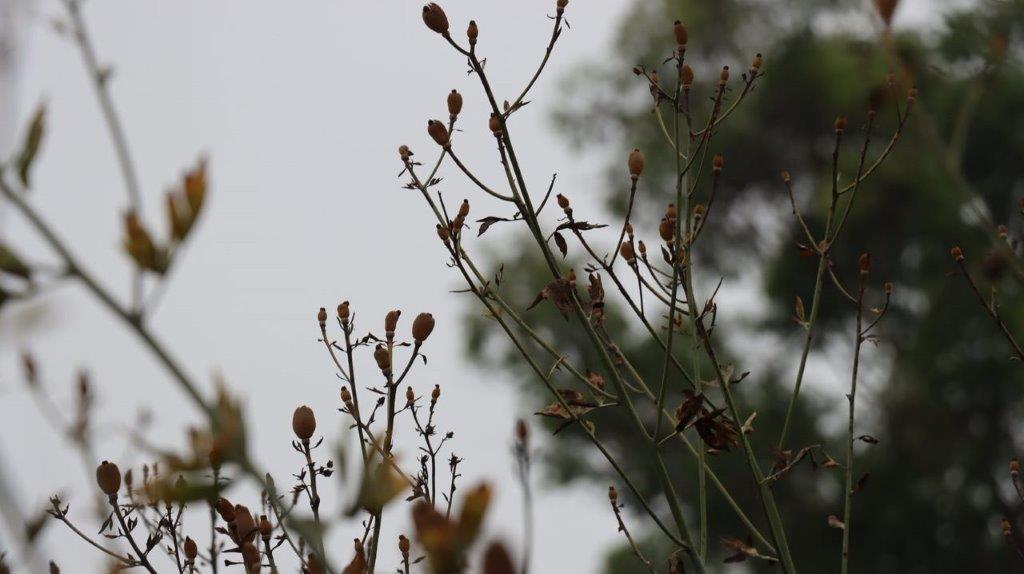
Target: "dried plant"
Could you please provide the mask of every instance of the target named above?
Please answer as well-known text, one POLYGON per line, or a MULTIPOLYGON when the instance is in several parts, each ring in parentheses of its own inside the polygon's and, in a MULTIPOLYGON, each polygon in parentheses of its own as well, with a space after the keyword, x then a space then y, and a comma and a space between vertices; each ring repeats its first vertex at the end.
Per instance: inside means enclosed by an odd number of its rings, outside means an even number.
MULTIPOLYGON (((533 190, 512 139, 514 122, 567 28, 567 0, 556 1, 551 34, 537 69, 514 100, 498 100, 481 54, 485 39, 475 21, 468 21, 465 39, 453 37, 448 14, 434 2, 422 7, 423 22, 463 59, 489 107, 489 115, 460 131, 464 96, 454 89, 446 94, 447 121, 428 119, 427 136, 440 148, 426 170, 406 144, 398 148, 406 189, 419 192, 436 220, 434 230, 450 266, 552 397, 537 415, 553 423, 553 431, 582 433, 618 476, 619 483, 607 489, 615 526, 644 570, 701 573, 714 568, 712 538, 718 536, 727 562, 756 561, 796 573, 800 548, 789 548, 784 508, 778 507, 772 488, 801 464, 841 474, 842 494, 825 523, 841 532, 840 572, 847 572, 856 498, 869 482, 855 455, 856 442, 874 446, 879 440, 858 428, 856 401, 864 342, 878 343, 874 330, 888 310, 893 284, 872 282, 872 255, 861 254, 854 277, 843 277, 831 255, 858 197, 898 143, 919 95, 895 72, 887 77, 888 94, 850 120, 840 115, 828 129, 832 138, 831 191, 824 227, 817 230, 804 218, 790 173, 782 171, 779 192, 785 192, 802 236, 801 253, 818 261, 809 310, 798 296, 793 319, 805 332, 790 399, 772 452, 758 452, 752 442, 756 414, 743 408, 745 365, 725 363, 717 335, 719 282, 702 276, 700 238, 712 219, 719 183, 728 176, 726 150, 716 149, 716 133, 755 90, 767 60, 757 53, 741 74, 724 65, 709 82, 698 78, 688 59, 689 32, 681 21, 665 26, 677 45, 659 66, 631 70, 651 94, 651 117, 665 138, 663 154, 672 157, 674 202, 666 204, 660 223, 648 229, 633 220, 634 207, 644 202, 645 154, 637 148, 626 156, 622 184, 629 187, 625 220, 609 225, 556 189, 554 175, 543 193, 533 190), (796 445, 787 439, 791 418, 798 403, 826 281, 854 311, 846 439, 842 445, 796 445), (498 224, 525 228, 548 273, 532 302, 510 300, 501 287, 518 271, 501 267, 491 276, 471 253, 488 230, 498 224), (667 511, 643 493, 592 416, 598 412, 624 418, 647 448, 667 511), (462 140, 489 133, 506 181, 494 185, 461 159, 462 140), (658 378, 644 377, 620 343, 630 328, 643 333, 662 350, 658 378), (495 214, 470 220, 471 202, 446 200, 439 171, 452 164, 495 214), (654 527, 672 551, 657 556, 640 546, 626 523, 638 517, 654 527), (557 345, 561 336, 583 336, 600 364, 580 365, 557 345), (725 533, 708 510, 708 496, 721 496, 745 530, 725 533), (563 333, 546 333, 531 322, 530 314, 553 311, 565 319, 563 333), (847 139, 857 140, 857 168, 851 180, 839 173, 840 157, 847 139), (872 146, 877 115, 894 113, 896 124, 882 146, 872 146), (682 455, 695 460, 696 476, 672 476, 665 460, 682 455), (747 476, 722 476, 714 458, 741 457, 747 476), (744 508, 733 495, 738 488, 757 492, 758 505, 744 508), (630 326, 613 325, 605 319, 612 313, 629 317, 630 326), (605 255, 596 237, 607 232, 613 248, 605 255), (618 486, 640 510, 630 516, 618 486), (568 261, 570 253, 587 280, 584 286, 568 261), (681 381, 689 387, 677 397, 671 390, 681 381)), ((421 394, 409 382, 436 324, 430 313, 416 315, 403 338, 400 310, 385 313, 382 334, 357 332, 355 309, 345 300, 331 313, 321 306, 315 316, 320 339, 339 382, 339 411, 358 449, 324 457, 316 410, 304 405, 292 411, 296 471, 285 486, 260 469, 249 454, 245 418, 234 395, 219 381, 216 396, 206 397, 151 328, 149 317, 185 244, 202 216, 207 190, 207 162, 200 159, 165 198, 166 232, 158 235, 142 215, 142 198, 127 144, 77 0, 64 0, 71 32, 80 49, 111 132, 128 194, 123 246, 134 271, 128 304, 107 289, 30 201, 32 163, 45 137, 45 107, 34 113, 19 153, 2 167, 0 192, 54 251, 57 272, 27 262, 13 247, 0 243, 0 302, 31 297, 68 279, 80 283, 147 347, 206 418, 188 431, 188 448, 181 452, 162 451, 133 435, 134 444, 155 462, 122 471, 115 462, 100 459, 93 441, 91 383, 85 374, 79 378, 76 411, 68 421, 48 396, 36 357, 23 355, 24 377, 47 419, 77 448, 105 506, 97 534, 81 526, 62 495, 52 496, 45 514, 106 557, 113 569, 190 572, 230 570, 364 573, 391 568, 448 573, 469 570, 492 495, 489 485, 475 485, 456 496, 462 460, 450 447, 455 433, 440 427, 441 386, 421 394), (413 536, 400 535, 393 547, 381 539, 385 508, 403 496, 411 508, 413 536), (322 500, 323 485, 341 476, 358 477, 345 502, 322 500), (244 479, 258 486, 259 497, 245 505, 229 490, 244 479), (339 529, 351 529, 352 548, 330 549, 329 534, 339 529), (377 369, 356 379, 359 354, 371 356, 377 369), (414 425, 415 436, 398 437, 400 416, 414 425), (417 451, 412 468, 397 453, 417 451)), ((493 541, 481 550, 478 570, 491 574, 529 571, 533 532, 530 429, 522 420, 515 427, 513 450, 526 516, 519 568, 505 545, 493 541)), ((959 246, 951 250, 959 271, 1020 360, 1024 354, 1000 314, 994 293, 986 299, 959 246)), ((1019 269, 1020 240, 999 227, 1001 263, 1019 269)), ((1008 518, 1000 526, 1022 560, 1024 553, 1008 518)), ((1011 483, 1024 503, 1018 460, 1010 462, 1011 483)), ((895 2, 877 2, 878 13, 888 24, 895 2)), ((44 525, 28 528, 29 545, 44 525)))

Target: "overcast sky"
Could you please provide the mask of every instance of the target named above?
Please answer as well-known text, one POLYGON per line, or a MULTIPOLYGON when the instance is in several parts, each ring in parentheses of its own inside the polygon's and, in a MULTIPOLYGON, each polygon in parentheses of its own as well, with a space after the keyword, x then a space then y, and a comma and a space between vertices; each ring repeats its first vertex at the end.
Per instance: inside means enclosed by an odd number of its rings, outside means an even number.
MULTIPOLYGON (((253 431, 251 451, 280 478, 298 469, 300 461, 289 445, 291 410, 302 402, 314 407, 325 431, 340 425, 336 379, 317 337, 315 309, 350 299, 364 329, 379 331, 384 312, 400 307, 408 323, 418 311, 433 311, 439 325, 426 349, 431 361, 413 376, 420 391, 442 384, 441 426, 456 429, 454 448, 465 460, 463 486, 485 479, 496 485, 497 502, 489 530, 518 544, 521 515, 509 446, 513 420, 533 410, 518 402, 503 375, 476 369, 461 354, 460 318, 469 300, 448 292, 459 285, 433 235, 433 223, 419 198, 399 185, 396 146, 406 142, 425 159, 437 150, 425 135, 425 119, 445 117, 444 96, 453 87, 466 94, 465 128, 478 131, 461 154, 485 174, 497 174, 483 101, 462 60, 421 24, 419 3, 410 0, 338 1, 89 0, 85 11, 102 59, 114 66, 111 88, 124 121, 144 190, 149 221, 162 230, 162 193, 201 153, 210 157, 211 188, 208 207, 151 325, 192 374, 206 384, 219 371, 245 402, 253 431)), ((28 347, 39 356, 45 380, 62 406, 70 404, 73 373, 85 367, 99 388, 99 424, 107 436, 101 455, 124 464, 140 462, 123 440, 139 408, 149 408, 157 419, 151 435, 181 445, 185 426, 200 418, 148 353, 79 288, 68 285, 34 305, 14 307, 0 317, 0 465, 27 509, 38 509, 52 492, 64 491, 84 518, 93 484, 85 482, 77 459, 41 417, 21 384, 17 352, 28 347)), ((127 199, 110 142, 75 45, 54 33, 49 20, 63 13, 57 0, 23 4, 14 83, 7 77, 0 95, 16 98, 3 109, 22 125, 38 101, 49 102, 48 132, 31 199, 110 289, 126 295, 129 269, 119 248, 120 215, 127 199)), ((591 571, 605 558, 599 550, 619 541, 602 484, 589 484, 567 489, 544 488, 537 500, 536 572, 591 571)), ((470 17, 481 25, 481 45, 499 99, 514 97, 535 67, 549 34, 551 1, 499 2, 448 0, 443 4, 459 35, 470 17)), ((600 183, 595 160, 570 154, 551 128, 545 104, 539 102, 514 118, 519 154, 535 187, 557 172, 580 200, 600 183)), ((618 17, 631 3, 611 0, 573 1, 568 10, 572 25, 531 99, 543 103, 557 96, 558 80, 575 64, 606 54, 618 17)), ((41 261, 53 261, 18 217, 0 212, 3 235, 41 261)), ((43 539, 61 557, 99 564, 98 558, 55 524, 43 539)), ((927 19, 927 0, 905 5, 897 17, 909 22, 927 19)), ((404 517, 385 523, 384 543, 396 539, 404 517)), ((469 189, 453 183, 442 187, 455 202, 469 189)), ((338 540, 353 538, 357 524, 337 533, 338 540)), ((14 126, 4 123, 1 142, 9 142, 14 126)), ((394 555, 385 551, 382 566, 391 567, 394 555)))

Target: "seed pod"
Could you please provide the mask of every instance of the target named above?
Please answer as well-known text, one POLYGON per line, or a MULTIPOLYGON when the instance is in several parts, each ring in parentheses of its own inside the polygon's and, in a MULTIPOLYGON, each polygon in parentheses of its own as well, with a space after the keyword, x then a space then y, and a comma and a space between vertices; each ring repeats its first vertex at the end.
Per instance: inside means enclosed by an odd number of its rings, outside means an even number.
POLYGON ((670 243, 673 241, 675 229, 674 220, 667 218, 663 218, 659 225, 659 234, 663 241, 670 243))
POLYGON ((677 45, 681 47, 685 47, 687 43, 688 39, 688 35, 687 28, 678 20, 674 21, 674 26, 673 30, 677 45))
POLYGON ((751 65, 750 72, 751 76, 756 76, 759 72, 763 64, 763 57, 761 53, 757 53, 753 59, 751 65))
POLYGON ((399 538, 398 547, 404 558, 409 554, 411 545, 409 539, 404 535, 400 535, 399 538))
POLYGON ((883 285, 883 289, 886 295, 891 295, 893 291, 894 287, 892 282, 885 282, 883 285))
POLYGON ((50 574, 60 574, 60 569, 56 563, 54 561, 50 561, 49 564, 49 570, 50 574))
POLYGON ((641 257, 646 257, 647 249, 645 243, 641 240, 640 240, 637 245, 639 253, 640 253, 641 257))
POLYGON ((784 183, 790 183, 791 179, 791 176, 789 172, 785 170, 784 169, 781 173, 781 177, 784 183))
POLYGON ((450 142, 448 130, 440 121, 434 120, 428 120, 428 133, 437 144, 443 147, 447 147, 450 142))
POLYGON ((460 206, 457 216, 463 219, 469 215, 470 209, 470 205, 467 199, 464 199, 460 206))
POLYGON ((676 205, 673 203, 668 203, 666 210, 665 217, 669 219, 674 220, 678 217, 678 213, 676 205))
POLYGON ((198 547, 195 541, 189 537, 186 537, 184 544, 184 552, 186 557, 190 562, 194 562, 198 554, 198 547))
POLYGON ((317 320, 322 330, 326 328, 326 323, 328 316, 326 309, 324 307, 320 307, 317 316, 317 320))
POLYGON ((959 263, 964 261, 964 255, 962 249, 958 246, 953 246, 950 251, 951 256, 955 259, 955 261, 959 263))
POLYGON ((528 446, 529 436, 529 428, 526 422, 522 419, 517 419, 516 424, 515 431, 517 443, 525 448, 528 446))
POLYGON ((632 181, 636 181, 644 170, 645 160, 644 156, 639 149, 635 149, 629 154, 627 164, 632 181))
POLYGON ((565 196, 561 194, 557 194, 556 199, 559 206, 561 208, 564 210, 570 210, 570 201, 565 196))
POLYGON ((439 398, 441 393, 440 388, 438 384, 435 384, 435 386, 431 394, 431 399, 432 403, 436 403, 436 402, 439 398))
POLYGON ((870 257, 870 253, 862 253, 859 257, 858 264, 861 275, 866 275, 869 273, 871 264, 870 257))
POLYGON ((315 554, 309 553, 307 560, 307 568, 308 574, 325 574, 326 571, 315 554))
POLYGON ((387 313, 384 321, 385 335, 389 341, 393 340, 398 321, 401 314, 401 310, 392 310, 387 313))
POLYGON ((694 73, 692 69, 688 64, 684 64, 680 71, 680 83, 685 91, 689 91, 693 83, 694 79, 694 73))
POLYGON ((107 461, 103 461, 97 468, 96 473, 96 480, 101 490, 110 497, 115 497, 120 488, 122 479, 121 474, 116 464, 107 461))
POLYGON ((254 539, 258 531, 258 527, 249 509, 243 505, 236 505, 234 509, 235 513, 235 518, 233 522, 239 543, 254 539))
POLYGON ((430 313, 420 313, 414 321, 412 328, 412 332, 415 343, 421 343, 427 339, 431 333, 435 325, 435 321, 433 317, 430 313))
POLYGON ((908 91, 907 98, 908 103, 915 103, 918 96, 918 91, 915 86, 908 91))
POLYGON ((413 155, 411 151, 407 145, 400 145, 399 150, 400 158, 405 162, 409 161, 411 155, 413 155))
POLYGON ((299 407, 294 411, 292 425, 293 431, 298 438, 307 442, 312 436, 316 429, 316 421, 313 411, 307 406, 304 405, 299 407))
POLYGON ((1015 457, 1010 460, 1009 465, 1009 470, 1011 477, 1015 478, 1019 475, 1021 467, 1020 460, 1015 457))
POLYGON ((429 29, 435 32, 443 35, 447 35, 449 30, 449 23, 446 15, 442 8, 434 2, 423 6, 422 14, 423 20, 429 29))
POLYGON ((722 87, 728 82, 730 73, 729 70, 729 66, 724 66, 720 72, 719 82, 722 87))
POLYGON ((695 216, 699 218, 703 216, 705 212, 706 208, 702 203, 697 203, 694 207, 693 212, 695 216))
POLYGON ((247 542, 241 545, 241 554, 246 574, 259 573, 261 562, 261 556, 257 546, 250 542, 247 542))
POLYGON ((495 137, 500 137, 502 133, 501 124, 499 119, 496 114, 492 113, 489 119, 489 128, 495 137))
POLYGON ((847 121, 845 117, 841 115, 836 118, 834 125, 835 130, 837 134, 842 134, 847 126, 847 121))
POLYGON ((610 502, 614 504, 617 503, 618 494, 614 486, 609 486, 608 493, 608 497, 610 502))
POLYGON ((413 391, 411 386, 408 386, 405 394, 406 400, 407 405, 412 405, 415 401, 415 395, 413 391))
POLYGON ((627 241, 622 243, 620 247, 620 254, 626 262, 628 264, 632 265, 635 261, 635 254, 633 245, 627 241))
POLYGON ((461 111, 463 106, 463 99, 460 93, 453 89, 449 94, 447 98, 447 105, 451 119, 455 119, 461 111))
POLYGON ((223 521, 229 523, 234 521, 235 515, 234 507, 226 498, 220 497, 215 504, 215 508, 223 521))
POLYGON ((337 315, 339 319, 343 325, 347 325, 349 321, 350 317, 350 306, 347 300, 339 304, 337 308, 337 315))
POLYGON ((562 14, 564 11, 568 3, 568 0, 557 0, 556 3, 556 10, 558 14, 562 14))
POLYGON ((436 231, 438 236, 443 242, 448 243, 449 239, 450 233, 448 228, 441 225, 442 224, 436 224, 436 231))
POLYGON ((720 172, 724 165, 724 156, 721 154, 716 154, 713 159, 713 170, 716 172, 720 172))
POLYGON ((261 515, 259 523, 259 529, 260 535, 264 540, 268 540, 271 536, 272 532, 272 527, 266 515, 261 515))
POLYGON ((373 356, 381 371, 386 375, 390 375, 391 369, 391 359, 389 351, 384 345, 378 344, 375 349, 373 356))
POLYGON ((478 27, 475 20, 471 20, 467 28, 467 36, 469 40, 470 46, 475 45, 478 37, 478 27))
POLYGON ((352 402, 352 397, 350 392, 348 388, 343 386, 340 391, 340 397, 343 403, 347 406, 352 402))

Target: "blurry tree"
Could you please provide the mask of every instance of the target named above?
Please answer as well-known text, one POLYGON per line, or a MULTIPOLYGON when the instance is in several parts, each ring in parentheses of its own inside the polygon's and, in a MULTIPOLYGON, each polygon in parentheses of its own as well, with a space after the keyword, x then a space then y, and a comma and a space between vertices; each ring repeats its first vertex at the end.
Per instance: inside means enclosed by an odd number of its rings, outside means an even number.
MULTIPOLYGON (((892 158, 866 182, 833 254, 836 275, 852 281, 859 251, 873 253, 873 276, 895 282, 894 308, 881 327, 879 350, 868 352, 868 393, 857 428, 880 439, 880 445, 858 447, 858 468, 871 474, 867 489, 855 496, 851 570, 855 572, 1005 572, 1021 567, 998 527, 1003 515, 1021 527, 1021 509, 1011 494, 1006 465, 1023 441, 1024 370, 960 276, 948 252, 952 244, 962 245, 983 292, 997 288, 1002 314, 1012 330, 1024 333, 1024 298, 1019 265, 997 251, 997 224, 1007 224, 1010 237, 1020 237, 1024 220, 1016 207, 1022 194, 1024 141, 1024 3, 1019 0, 984 1, 948 13, 940 30, 890 29, 870 4, 819 0, 721 0, 714 2, 636 1, 621 24, 615 53, 565 79, 566 96, 556 118, 574 147, 607 151, 617 159, 636 146, 646 151, 649 164, 633 221, 639 237, 656 238, 658 217, 672 197, 671 156, 654 119, 646 84, 629 73, 634 64, 655 68, 673 51, 671 23, 680 18, 690 29, 689 59, 706 96, 722 63, 744 70, 755 52, 765 53, 765 76, 754 93, 716 137, 711 151, 726 153, 726 167, 699 263, 731 280, 753 281, 764 309, 746 314, 722 304, 718 326, 739 369, 752 371, 741 387, 746 411, 757 411, 753 440, 767 467, 792 389, 804 333, 791 319, 796 296, 810 303, 817 259, 801 257, 796 243, 802 238, 778 173, 791 171, 798 200, 810 226, 821 229, 828 202, 833 120, 840 113, 851 119, 839 167, 847 181, 855 171, 867 108, 874 102, 879 110, 869 156, 877 156, 897 124, 895 107, 912 84, 920 90, 919 100, 892 158), (890 71, 898 88, 887 85, 890 71)), ((852 344, 852 308, 827 281, 809 372, 786 447, 822 444, 829 453, 841 454, 845 432, 837 415, 846 411, 845 388, 852 344)), ((836 571, 842 536, 825 519, 842 511, 841 476, 807 466, 796 468, 775 487, 798 565, 805 572, 836 571)), ((568 439, 551 443, 550 469, 557 480, 615 480, 568 429, 568 439)), ((642 489, 656 499, 655 472, 641 471, 649 462, 620 418, 600 411, 593 419, 603 437, 646 483, 642 489)), ((660 372, 662 351, 616 319, 610 291, 609 330, 653 379, 660 372)), ((485 319, 472 319, 470 352, 510 368, 522 363, 485 319)), ((738 453, 724 453, 711 460, 744 509, 757 507, 757 497, 738 453)), ((622 160, 609 161, 606 222, 620 221, 629 194, 622 160)), ((516 269, 537 269, 533 279, 501 284, 509 298, 526 306, 546 280, 541 264, 520 253, 516 269)), ((719 496, 710 494, 713 537, 747 535, 719 496)), ((692 504, 697 471, 681 450, 670 471, 682 479, 681 495, 692 504)), ((583 364, 597 365, 586 343, 560 338, 562 349, 583 364)), ((610 557, 608 572, 642 571, 625 548, 610 557)), ((551 309, 529 311, 553 333, 563 320, 551 309)), ((543 390, 524 374, 532 407, 541 404, 543 390)), ((880 12, 897 7, 896 1, 877 0, 880 12)), ((684 382, 675 380, 672 401, 678 401, 684 382)), ((569 198, 583 191, 561 187, 569 198)))

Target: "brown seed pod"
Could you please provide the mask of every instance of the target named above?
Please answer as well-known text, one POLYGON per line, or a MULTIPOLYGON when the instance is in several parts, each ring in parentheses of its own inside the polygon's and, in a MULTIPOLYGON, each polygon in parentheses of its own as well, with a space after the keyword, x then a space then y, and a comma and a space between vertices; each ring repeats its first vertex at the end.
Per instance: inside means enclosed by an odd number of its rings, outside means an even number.
POLYGON ((102 491, 109 496, 116 496, 120 488, 122 479, 121 474, 116 464, 107 461, 103 461, 97 468, 96 473, 96 479, 99 486, 102 491))
POLYGON ((348 388, 343 386, 340 391, 340 397, 343 403, 346 405, 350 404, 352 401, 352 397, 350 392, 348 388))
POLYGON ((677 45, 681 47, 686 46, 688 39, 688 33, 687 28, 683 25, 681 21, 675 20, 673 30, 677 45))
POLYGON ((694 73, 692 68, 688 64, 684 64, 680 71, 680 83, 685 91, 688 91, 691 87, 693 83, 694 79, 694 73))
POLYGON ((187 536, 183 545, 185 556, 190 562, 194 562, 198 554, 198 547, 195 541, 187 536))
POLYGON ((620 254, 626 262, 628 264, 632 265, 635 261, 635 254, 633 245, 627 241, 621 244, 620 249, 620 254))
POLYGON ((431 313, 420 313, 415 319, 413 323, 412 330, 413 338, 416 343, 421 343, 427 339, 431 333, 435 325, 435 321, 431 313))
POLYGON ((609 486, 608 493, 608 498, 611 503, 617 503, 618 495, 617 491, 614 486, 609 486))
POLYGON ((307 568, 308 574, 325 574, 326 571, 315 554, 309 553, 307 560, 307 568))
POLYGON ((678 213, 676 205, 673 203, 668 203, 666 210, 665 217, 669 219, 674 220, 678 217, 678 213))
POLYGON ((407 145, 400 145, 399 150, 400 158, 405 162, 409 161, 411 155, 413 155, 410 149, 407 145))
POLYGON ((447 129, 441 121, 433 120, 428 120, 428 133, 437 144, 443 147, 447 147, 450 142, 450 137, 447 129))
POLYGON ((295 409, 293 415, 292 426, 294 434, 300 439, 306 441, 312 437, 316 429, 316 422, 314 412, 307 406, 303 405, 295 409))
POLYGON ((753 59, 751 64, 750 73, 752 76, 756 76, 759 72, 763 65, 763 57, 761 53, 757 53, 753 59))
POLYGON ((450 233, 449 228, 445 227, 440 224, 436 224, 436 231, 438 236, 442 241, 446 243, 449 241, 450 233))
POLYGON ((337 315, 342 324, 348 324, 350 317, 350 306, 349 301, 346 300, 339 304, 337 308, 337 315))
POLYGON ((398 321, 401 314, 401 310, 392 310, 387 313, 385 318, 384 325, 385 333, 386 337, 389 341, 393 340, 398 321))
POLYGON ((641 240, 639 240, 637 245, 639 253, 640 253, 641 257, 645 257, 647 252, 647 249, 645 243, 641 240))
POLYGON ((272 526, 267 516, 261 514, 259 522, 259 529, 260 535, 264 540, 268 540, 271 536, 272 532, 272 526))
POLYGON ((475 20, 471 20, 468 25, 467 30, 467 36, 471 45, 475 45, 478 37, 478 27, 475 20))
POLYGON ((675 221, 664 217, 659 224, 659 234, 663 241, 670 243, 672 242, 675 234, 675 221))
POLYGON ((460 206, 457 216, 464 219, 469 215, 470 211, 470 205, 467 199, 464 199, 460 206))
POLYGON ((847 125, 847 121, 845 117, 841 115, 836 118, 834 125, 835 130, 837 134, 843 133, 847 125))
POLYGON ((570 210, 570 201, 563 195, 559 193, 556 197, 557 202, 560 208, 564 210, 570 210))
POLYGON ((962 249, 958 246, 953 246, 950 251, 951 256, 955 259, 956 262, 963 262, 965 258, 962 249))
POLYGON ((724 66, 720 72, 719 83, 724 86, 728 82, 730 73, 729 70, 729 66, 724 66))
POLYGON ((234 521, 235 515, 234 507, 226 498, 220 497, 215 504, 215 508, 223 521, 229 523, 234 521))
POLYGON ((633 181, 637 180, 643 171, 645 163, 645 157, 639 149, 635 149, 629 154, 627 163, 629 172, 633 181))
POLYGON ((436 402, 439 398, 441 393, 440 388, 438 384, 435 384, 435 386, 431 394, 431 400, 432 402, 436 402))
POLYGON ((49 564, 49 570, 50 574, 60 574, 60 569, 56 563, 54 561, 50 561, 49 564))
POLYGON ((408 386, 405 395, 407 405, 412 405, 415 401, 415 395, 411 386, 408 386))
POLYGON ((373 356, 381 371, 387 375, 389 375, 391 371, 391 357, 389 351, 384 345, 378 344, 375 349, 373 356))
POLYGON ((556 9, 558 13, 559 14, 563 13, 568 4, 568 0, 556 0, 556 9))
POLYGON ((235 515, 233 523, 237 537, 239 542, 249 541, 253 540, 258 532, 258 527, 249 509, 243 505, 236 505, 234 509, 235 515))
POLYGON ((326 323, 328 316, 326 309, 322 306, 317 313, 317 320, 322 330, 326 328, 326 323))
POLYGON ((495 137, 500 137, 502 133, 501 123, 497 115, 493 113, 490 116, 488 124, 490 130, 495 137))
POLYGON ((435 32, 443 35, 447 35, 449 30, 449 23, 446 15, 442 8, 434 2, 423 6, 422 13, 423 20, 429 29, 435 32))
POLYGON ((721 154, 716 154, 713 159, 713 170, 716 172, 720 172, 724 165, 724 156, 721 154))
POLYGON ((461 111, 463 106, 463 98, 457 90, 453 89, 449 94, 447 98, 447 105, 451 119, 456 118, 461 111))
POLYGON ((867 275, 870 270, 871 261, 870 254, 865 252, 860 255, 858 261, 859 268, 861 275, 867 275))
POLYGON ((411 544, 408 538, 404 535, 399 535, 398 547, 404 558, 410 552, 411 544))
POLYGON ((256 545, 250 542, 247 542, 241 545, 241 553, 245 569, 247 574, 259 572, 261 561, 261 555, 256 545))

